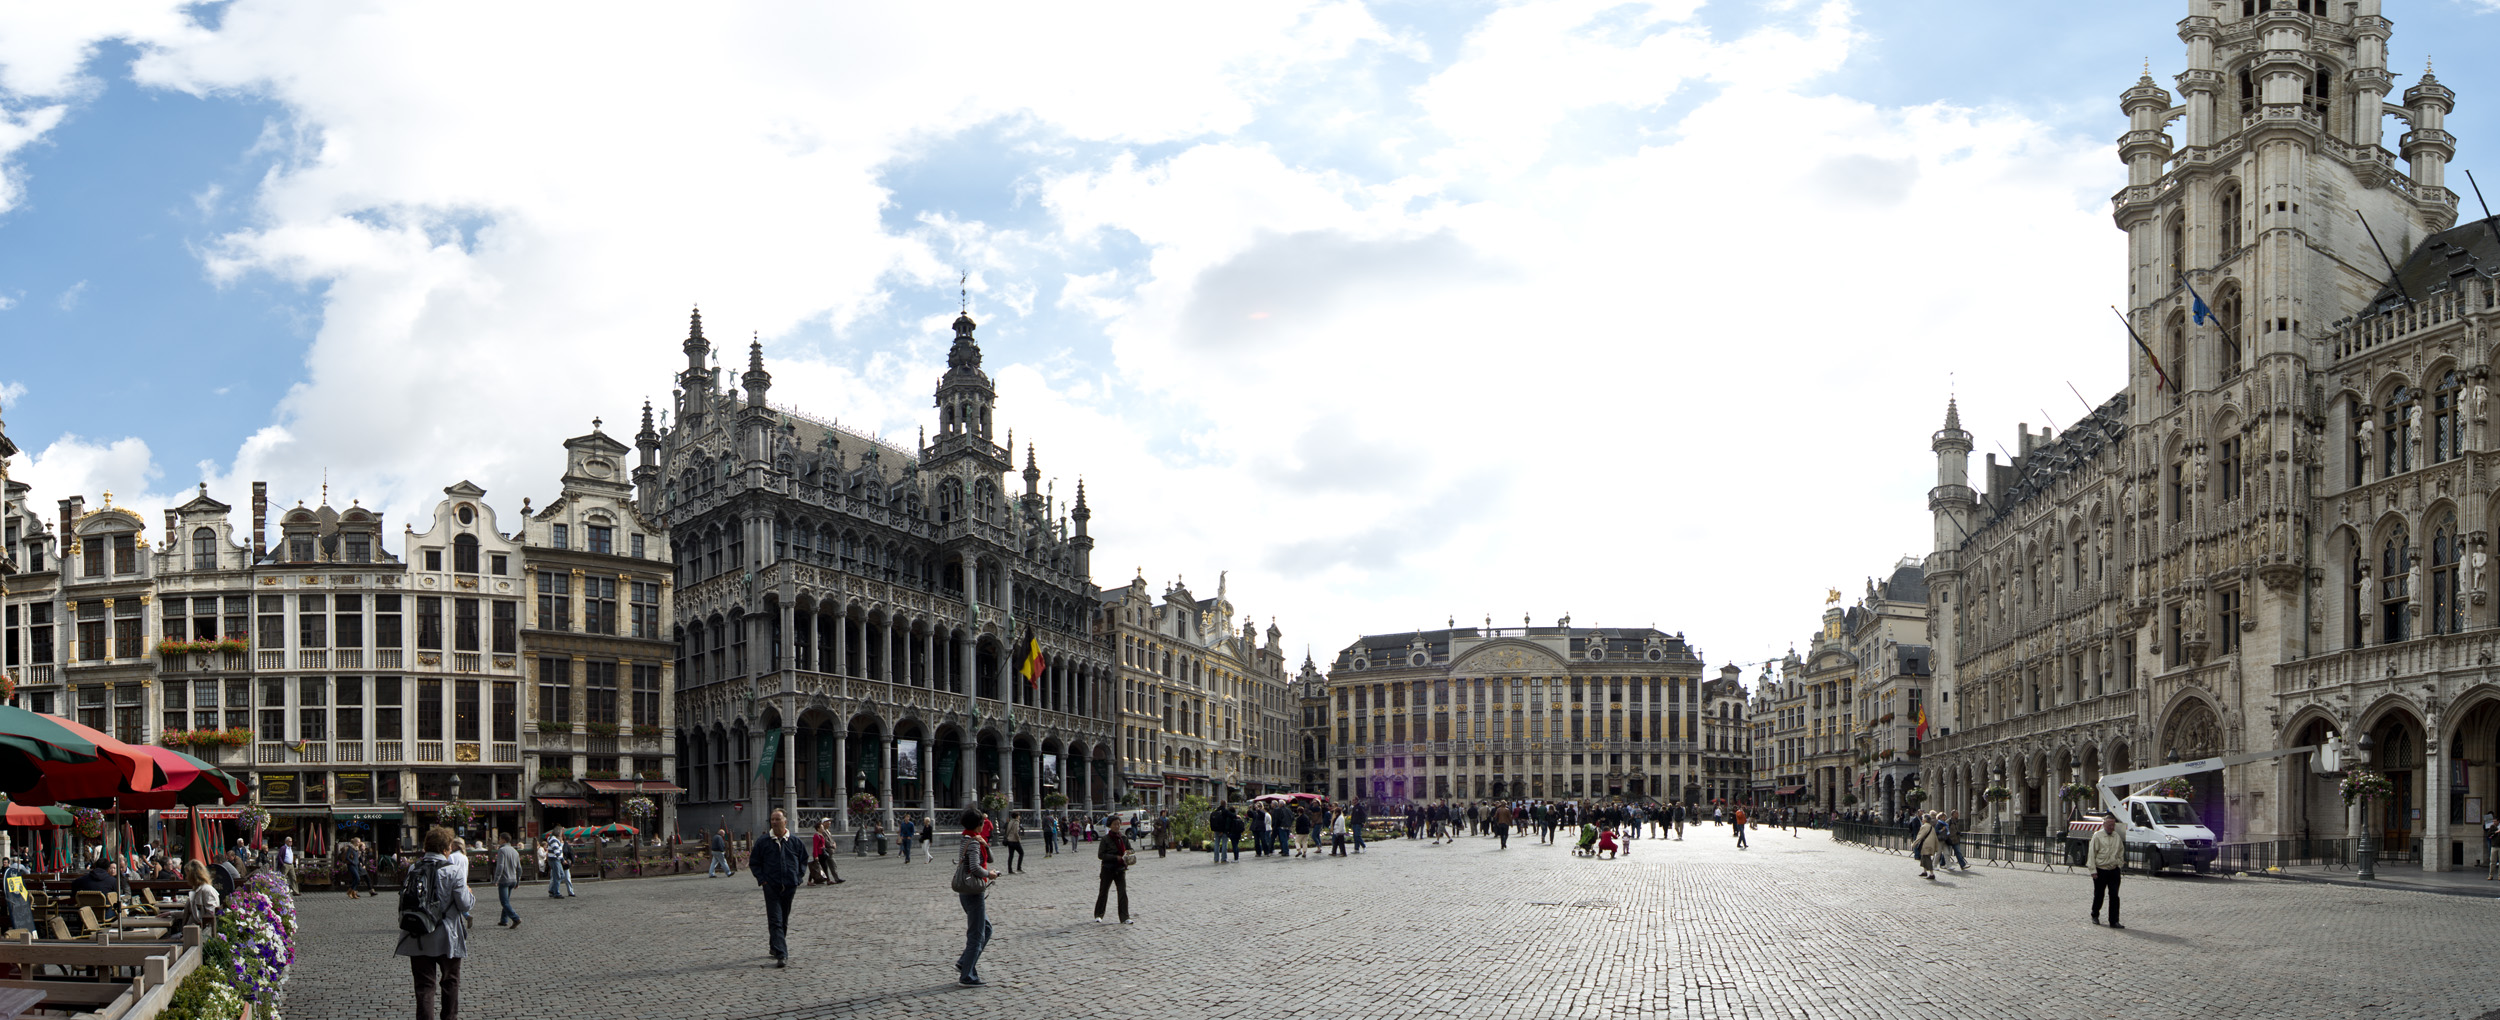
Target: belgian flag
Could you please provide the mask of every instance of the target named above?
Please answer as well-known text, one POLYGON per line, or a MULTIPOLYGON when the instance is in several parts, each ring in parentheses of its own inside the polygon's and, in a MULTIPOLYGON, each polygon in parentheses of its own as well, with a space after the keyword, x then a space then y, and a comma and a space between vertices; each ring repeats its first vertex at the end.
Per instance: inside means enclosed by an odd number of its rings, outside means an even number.
POLYGON ((1039 676, 1046 668, 1046 658, 1034 632, 1029 628, 1019 646, 1016 671, 1026 679, 1028 688, 1037 688, 1039 676))

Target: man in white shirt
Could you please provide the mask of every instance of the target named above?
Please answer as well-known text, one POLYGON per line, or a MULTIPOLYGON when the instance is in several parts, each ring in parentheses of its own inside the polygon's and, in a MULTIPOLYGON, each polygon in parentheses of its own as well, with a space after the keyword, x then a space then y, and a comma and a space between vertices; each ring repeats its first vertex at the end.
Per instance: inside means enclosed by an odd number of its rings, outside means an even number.
POLYGON ((292 837, 286 837, 279 848, 277 856, 281 871, 290 889, 300 892, 300 887, 297 882, 298 870, 298 855, 292 841, 292 837))

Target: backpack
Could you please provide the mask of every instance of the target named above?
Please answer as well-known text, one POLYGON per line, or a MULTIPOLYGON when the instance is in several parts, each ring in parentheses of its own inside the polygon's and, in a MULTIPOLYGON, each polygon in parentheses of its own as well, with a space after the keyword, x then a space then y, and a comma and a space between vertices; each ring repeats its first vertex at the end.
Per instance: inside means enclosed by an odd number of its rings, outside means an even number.
POLYGON ((421 937, 433 934, 441 926, 439 889, 434 877, 448 864, 443 861, 421 861, 418 865, 410 868, 403 879, 399 902, 399 929, 407 935, 421 937))

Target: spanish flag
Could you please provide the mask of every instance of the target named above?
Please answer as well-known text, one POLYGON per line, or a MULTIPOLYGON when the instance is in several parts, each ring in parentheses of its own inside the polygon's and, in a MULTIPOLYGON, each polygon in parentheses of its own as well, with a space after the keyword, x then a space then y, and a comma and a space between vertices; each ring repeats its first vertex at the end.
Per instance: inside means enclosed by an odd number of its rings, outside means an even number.
POLYGON ((1028 688, 1037 688, 1039 676, 1046 667, 1046 658, 1035 634, 1029 629, 1019 647, 1016 671, 1026 679, 1028 688))

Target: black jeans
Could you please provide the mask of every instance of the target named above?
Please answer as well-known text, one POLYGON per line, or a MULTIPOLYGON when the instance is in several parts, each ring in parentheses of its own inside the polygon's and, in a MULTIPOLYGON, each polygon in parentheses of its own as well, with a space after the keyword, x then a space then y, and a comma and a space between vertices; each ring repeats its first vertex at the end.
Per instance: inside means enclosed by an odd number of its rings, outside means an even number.
POLYGON ((1509 831, 1509 826, 1507 825, 1496 823, 1493 827, 1495 835, 1499 838, 1501 848, 1507 848, 1507 838, 1509 831))
POLYGON ((767 884, 762 887, 764 895, 768 927, 770 955, 776 958, 785 958, 788 954, 786 937, 789 918, 796 889, 794 885, 767 884))
POLYGON ((1025 856, 1024 843, 1020 840, 1005 843, 1008 871, 1020 871, 1025 856))
POLYGON ((2101 913, 2103 898, 2106 893, 2108 909, 2108 921, 2111 925, 2120 923, 2120 883, 2124 868, 2095 869, 2093 876, 2093 890, 2092 913, 2097 918, 2101 913))
POLYGON ((1103 917, 1112 888, 1116 885, 1118 890, 1118 917, 1122 922, 1129 919, 1129 901, 1126 879, 1125 869, 1114 872, 1106 872, 1101 876, 1094 916, 1098 920, 1103 917))
POLYGON ((457 1020, 460 982, 461 959, 456 957, 410 956, 418 1020, 457 1020), (436 1009, 439 991, 439 1015, 436 1009))

